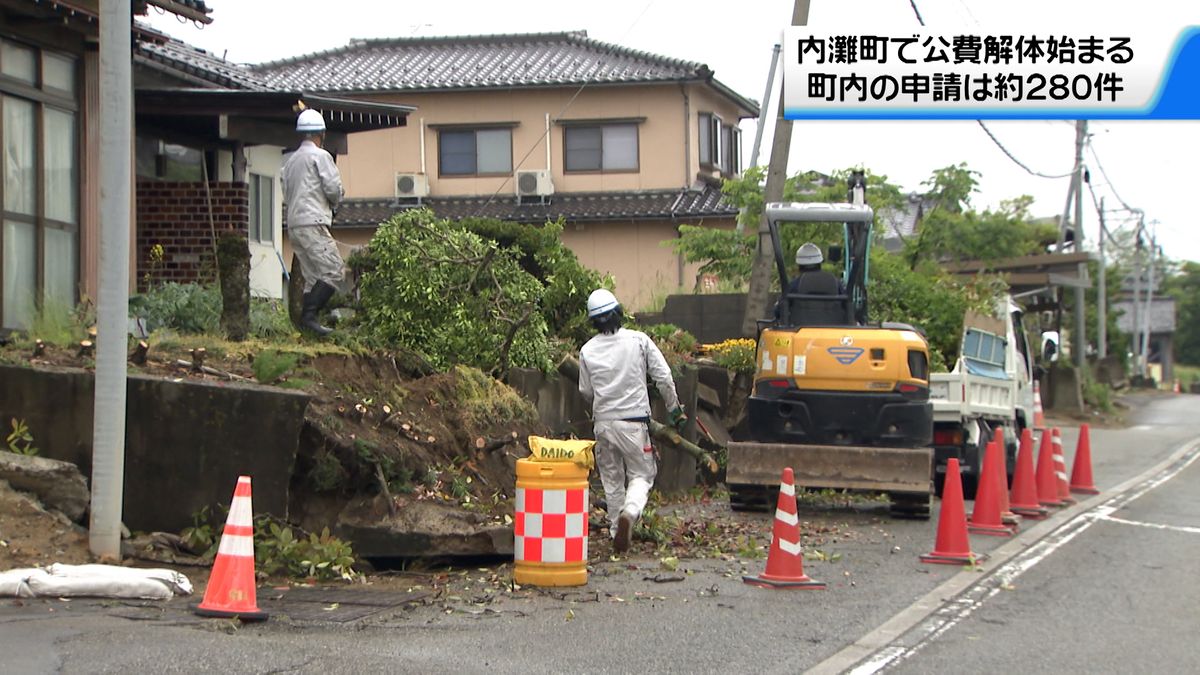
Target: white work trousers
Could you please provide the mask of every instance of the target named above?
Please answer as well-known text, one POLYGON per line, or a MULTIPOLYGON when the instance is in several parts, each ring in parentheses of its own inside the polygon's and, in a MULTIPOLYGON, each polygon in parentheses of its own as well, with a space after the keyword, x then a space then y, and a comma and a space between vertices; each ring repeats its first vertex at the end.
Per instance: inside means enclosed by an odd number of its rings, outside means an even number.
POLYGON ((646 505, 649 491, 655 479, 657 466, 646 423, 614 420, 604 421, 597 420, 594 424, 596 462, 605 492, 608 516, 611 524, 610 532, 615 533, 617 520, 622 512, 628 513, 636 522, 646 505))
POLYGON ((298 258, 304 279, 304 293, 310 292, 317 281, 322 281, 342 291, 345 266, 336 244, 327 226, 321 225, 290 227, 288 233, 294 254, 298 258))

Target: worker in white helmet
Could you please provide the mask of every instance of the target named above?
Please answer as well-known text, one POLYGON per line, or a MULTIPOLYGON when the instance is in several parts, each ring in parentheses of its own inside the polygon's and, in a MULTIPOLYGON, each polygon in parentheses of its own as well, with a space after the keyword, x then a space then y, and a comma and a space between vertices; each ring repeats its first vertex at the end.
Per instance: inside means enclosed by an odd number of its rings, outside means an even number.
POLYGON ((344 196, 340 173, 330 153, 322 147, 326 129, 323 117, 317 110, 305 109, 298 116, 296 129, 303 137, 300 146, 286 158, 282 171, 283 192, 287 210, 288 235, 305 281, 300 327, 318 336, 328 335, 332 330, 318 323, 318 313, 328 303, 345 277, 345 265, 329 230, 334 211, 344 196))
MULTIPOLYGON (((788 288, 788 293, 794 293, 812 295, 839 295, 845 292, 843 283, 838 277, 822 269, 824 258, 820 247, 811 242, 806 242, 797 249, 795 260, 797 267, 797 275, 792 278, 788 288)), ((780 317, 783 298, 781 297, 774 310, 776 319, 780 317)))
POLYGON ((682 430, 687 418, 680 404, 670 369, 658 346, 643 332, 622 328, 623 310, 612 292, 600 288, 589 295, 587 303, 588 317, 599 332, 580 349, 579 391, 592 412, 596 442, 596 460, 605 494, 611 534, 614 538, 614 550, 619 553, 629 549, 633 528, 641 515, 657 472, 656 460, 650 440, 649 425, 651 410, 647 386, 647 375, 653 380, 665 403, 675 427, 682 430))

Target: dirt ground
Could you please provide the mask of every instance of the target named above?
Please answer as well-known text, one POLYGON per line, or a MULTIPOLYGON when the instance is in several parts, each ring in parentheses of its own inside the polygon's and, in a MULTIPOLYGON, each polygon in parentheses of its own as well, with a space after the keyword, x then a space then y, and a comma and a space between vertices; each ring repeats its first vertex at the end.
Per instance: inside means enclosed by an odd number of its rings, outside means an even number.
POLYGON ((56 562, 77 564, 91 562, 86 530, 72 523, 60 514, 48 512, 31 496, 13 489, 4 481, 0 481, 0 570, 47 565, 56 562))

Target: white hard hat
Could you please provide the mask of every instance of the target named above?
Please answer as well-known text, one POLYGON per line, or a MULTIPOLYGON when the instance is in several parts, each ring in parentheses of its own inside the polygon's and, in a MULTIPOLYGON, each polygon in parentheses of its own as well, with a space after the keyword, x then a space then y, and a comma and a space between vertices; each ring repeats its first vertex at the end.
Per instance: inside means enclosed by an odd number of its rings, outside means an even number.
POLYGON ((297 119, 296 131, 303 133, 316 133, 325 131, 326 127, 324 119, 320 112, 312 109, 306 109, 301 111, 297 119))
POLYGON ((587 302, 588 318, 594 318, 613 310, 619 307, 619 302, 613 293, 606 289, 601 288, 594 291, 590 294, 587 302))
POLYGON ((796 264, 801 266, 808 265, 820 265, 823 261, 823 256, 820 248, 813 243, 809 242, 804 244, 797 250, 795 260, 796 264))

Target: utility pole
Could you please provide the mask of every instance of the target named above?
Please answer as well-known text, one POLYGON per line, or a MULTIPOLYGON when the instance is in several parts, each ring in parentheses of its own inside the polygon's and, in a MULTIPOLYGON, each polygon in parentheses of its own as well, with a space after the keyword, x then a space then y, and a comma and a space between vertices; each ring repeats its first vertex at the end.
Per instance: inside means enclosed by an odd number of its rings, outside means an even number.
POLYGON ((131 0, 100 0, 100 149, 100 205, 99 280, 94 407, 92 488, 89 543, 92 553, 101 558, 121 559, 120 540, 123 502, 127 371, 127 350, 132 152, 132 103, 131 0))
MULTIPOLYGON (((757 320, 766 316, 774 259, 765 208, 758 229, 758 238, 755 257, 753 261, 746 304, 742 326, 742 335, 753 336, 757 333, 757 320)), ((782 201, 787 174, 787 169, 792 133, 792 122, 785 119, 785 100, 781 86, 776 123, 764 194, 764 204, 782 201)), ((803 26, 807 24, 810 0, 794 0, 792 26, 803 26)))
POLYGON ((1142 376, 1149 376, 1149 365, 1148 360, 1151 331, 1151 325, 1152 307, 1155 284, 1155 268, 1157 261, 1156 225, 1158 221, 1154 220, 1151 223, 1149 255, 1148 278, 1145 309, 1142 315, 1142 376))
MULTIPOLYGON (((767 117, 776 68, 781 58, 781 44, 777 43, 773 48, 767 81, 759 118, 757 122, 756 131, 749 167, 757 166, 761 142, 767 117)), ((742 218, 747 208, 741 207, 736 224, 736 231, 740 236, 744 231, 745 226, 742 218)))
MULTIPOLYGON (((1087 135, 1087 120, 1078 120, 1076 124, 1075 161, 1076 170, 1074 195, 1075 203, 1075 251, 1082 254, 1084 240, 1082 191, 1084 179, 1083 150, 1087 135)), ((1077 368, 1081 370, 1086 366, 1086 349, 1087 345, 1086 324, 1086 291, 1081 285, 1074 288, 1075 314, 1075 337, 1073 341, 1074 361, 1077 368)), ((1078 278, 1081 283, 1087 280, 1088 267, 1086 261, 1078 264, 1078 278)))
POLYGON ((1132 346, 1134 357, 1134 369, 1138 375, 1143 375, 1142 362, 1141 333, 1141 281, 1143 273, 1142 265, 1143 261, 1143 248, 1144 214, 1140 214, 1135 236, 1134 278, 1133 283, 1133 311, 1132 334, 1132 346))
POLYGON ((1101 197, 1098 217, 1100 230, 1099 237, 1099 256, 1098 287, 1097 299, 1098 303, 1097 311, 1098 331, 1097 346, 1098 358, 1102 360, 1107 357, 1107 297, 1106 274, 1105 241, 1108 235, 1105 224, 1104 197, 1101 197))

